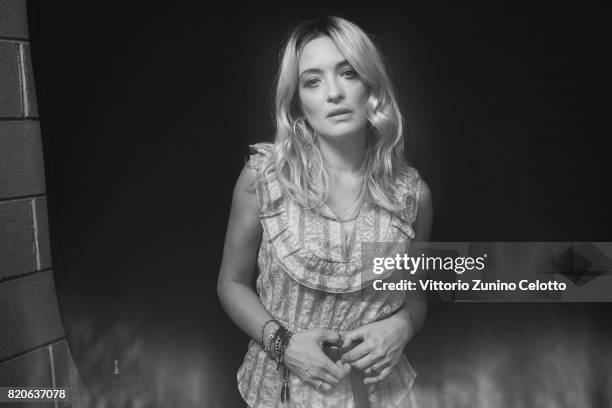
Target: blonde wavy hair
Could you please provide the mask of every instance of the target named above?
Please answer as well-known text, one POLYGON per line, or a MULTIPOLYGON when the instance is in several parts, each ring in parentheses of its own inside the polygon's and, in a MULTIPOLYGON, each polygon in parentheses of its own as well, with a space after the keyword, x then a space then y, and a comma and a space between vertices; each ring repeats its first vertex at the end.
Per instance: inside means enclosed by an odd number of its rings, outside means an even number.
POLYGON ((379 206, 393 212, 404 210, 405 205, 395 192, 408 173, 408 165, 404 156, 403 129, 403 119, 396 100, 393 88, 381 55, 372 41, 357 25, 339 17, 331 16, 303 22, 293 30, 283 49, 276 85, 275 109, 276 129, 275 140, 272 146, 273 164, 284 193, 301 205, 307 208, 320 209, 328 199, 329 175, 325 167, 323 158, 318 146, 315 132, 303 118, 298 93, 298 61, 304 46, 310 41, 321 36, 329 36, 343 55, 367 86, 369 93, 367 104, 368 137, 367 152, 361 171, 364 177, 365 192, 379 206))

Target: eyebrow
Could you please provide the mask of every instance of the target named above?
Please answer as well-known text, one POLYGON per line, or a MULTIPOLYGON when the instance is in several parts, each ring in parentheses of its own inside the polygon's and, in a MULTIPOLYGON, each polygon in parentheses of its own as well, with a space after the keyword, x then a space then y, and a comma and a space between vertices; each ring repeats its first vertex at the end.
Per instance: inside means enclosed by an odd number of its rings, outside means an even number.
MULTIPOLYGON (((303 71, 303 72, 299 74, 299 78, 301 78, 304 74, 311 73, 320 73, 324 72, 321 69, 317 68, 310 68, 303 71)), ((337 64, 335 68, 336 70, 341 67, 345 65, 346 65, 350 66, 349 62, 346 59, 341 61, 337 64)))

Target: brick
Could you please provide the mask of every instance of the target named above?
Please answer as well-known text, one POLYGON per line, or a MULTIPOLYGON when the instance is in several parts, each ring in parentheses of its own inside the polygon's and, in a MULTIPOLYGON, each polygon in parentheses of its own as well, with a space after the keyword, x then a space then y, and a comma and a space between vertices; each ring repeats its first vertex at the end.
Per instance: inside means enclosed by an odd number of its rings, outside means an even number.
POLYGON ((1 404, 2 408, 54 408, 53 402, 20 402, 16 403, 5 403, 1 404))
POLYGON ((49 349, 46 347, 42 347, 24 355, 8 360, 0 364, 0 387, 16 386, 27 387, 41 386, 48 387, 52 386, 51 378, 52 380, 49 349))
POLYGON ((37 258, 37 269, 49 269, 52 265, 50 240, 46 197, 39 197, 32 200, 32 207, 34 218, 33 222, 35 222, 37 258))
POLYGON ((36 271, 36 256, 34 242, 32 214, 30 204, 31 200, 18 200, 0 203, 0 279, 29 272, 36 271))
MULTIPOLYGON (((47 347, 42 347, 26 354, 4 362, 0 364, 0 387, 10 386, 29 387, 52 387, 51 376, 50 355, 47 347)), ((2 407, 29 408, 53 407, 53 402, 25 402, 23 403, 5 403, 1 404, 2 407)))
POLYGON ((54 408, 53 402, 20 402, 16 403, 5 403, 1 404, 2 408, 54 408))
POLYGON ((64 337, 57 301, 52 271, 47 271, 0 283, 0 333, 10 333, 10 335, 0 335, 0 360, 6 359, 25 351, 30 350, 57 339, 64 337))
POLYGON ((23 74, 22 76, 25 80, 23 84, 23 103, 24 115, 25 117, 34 118, 38 117, 38 108, 35 88, 34 73, 32 63, 30 47, 29 43, 21 43, 20 52, 21 50, 21 59, 23 74))
POLYGON ((2 408, 54 408, 53 402, 20 402, 16 403, 5 403, 1 404, 2 408))
POLYGON ((20 44, 16 42, 0 41, 0 117, 23 117, 22 85, 20 57, 20 44))
POLYGON ((4 408, 54 408, 53 402, 20 402, 16 403, 2 403, 1 407, 4 408))
POLYGON ((20 38, 25 39, 29 38, 27 20, 27 13, 26 0, 2 0, 0 3, 0 37, 20 38))
POLYGON ((45 190, 43 152, 41 140, 39 123, 35 121, 0 121, 0 199, 43 194, 45 190))

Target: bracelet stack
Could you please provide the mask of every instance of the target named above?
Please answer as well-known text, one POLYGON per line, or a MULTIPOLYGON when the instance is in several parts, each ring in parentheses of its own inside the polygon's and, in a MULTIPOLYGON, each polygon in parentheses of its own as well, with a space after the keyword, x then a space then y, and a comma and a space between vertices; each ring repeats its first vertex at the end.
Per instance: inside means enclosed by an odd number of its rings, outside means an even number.
POLYGON ((283 384, 281 390, 281 402, 289 401, 289 385, 288 381, 289 371, 285 365, 283 365, 284 355, 290 340, 294 333, 286 328, 277 319, 271 319, 266 322, 262 328, 261 337, 261 345, 270 358, 277 363, 277 370, 283 367, 283 384), (275 322, 278 326, 275 332, 268 336, 267 343, 264 339, 264 331, 266 326, 271 322, 275 322))

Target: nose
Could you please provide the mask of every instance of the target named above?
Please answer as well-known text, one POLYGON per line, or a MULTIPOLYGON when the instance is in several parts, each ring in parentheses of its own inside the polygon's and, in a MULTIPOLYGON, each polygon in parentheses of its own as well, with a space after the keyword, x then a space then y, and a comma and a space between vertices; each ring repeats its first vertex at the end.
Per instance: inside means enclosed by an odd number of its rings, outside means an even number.
POLYGON ((335 103, 341 100, 344 96, 344 92, 340 84, 336 81, 333 81, 333 80, 328 82, 327 97, 327 101, 335 103))

